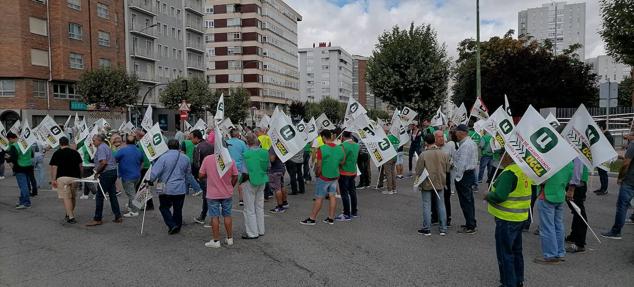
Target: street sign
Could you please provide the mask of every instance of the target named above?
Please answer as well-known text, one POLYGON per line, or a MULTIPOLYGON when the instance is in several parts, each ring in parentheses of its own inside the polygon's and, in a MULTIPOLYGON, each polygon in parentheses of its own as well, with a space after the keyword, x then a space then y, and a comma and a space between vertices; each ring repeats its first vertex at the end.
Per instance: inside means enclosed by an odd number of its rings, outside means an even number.
POLYGON ((181 120, 185 120, 188 119, 188 111, 181 110, 180 113, 180 118, 181 120))
MULTIPOLYGON (((179 111, 184 111, 189 112, 190 110, 190 108, 191 104, 189 104, 184 100, 183 100, 179 107, 179 111)), ((182 116, 182 113, 181 114, 182 116)))
POLYGON ((605 82, 600 84, 600 102, 599 100, 600 107, 617 107, 618 90, 619 84, 615 82, 605 82))

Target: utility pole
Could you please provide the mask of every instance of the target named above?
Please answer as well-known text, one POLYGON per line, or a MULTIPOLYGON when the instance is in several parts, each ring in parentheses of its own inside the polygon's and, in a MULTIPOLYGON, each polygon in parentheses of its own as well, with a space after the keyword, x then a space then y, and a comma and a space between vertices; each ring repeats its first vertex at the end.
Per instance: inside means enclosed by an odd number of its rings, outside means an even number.
POLYGON ((481 96, 481 71, 480 50, 480 27, 479 6, 479 0, 476 0, 476 19, 477 23, 476 50, 476 95, 479 99, 481 96))

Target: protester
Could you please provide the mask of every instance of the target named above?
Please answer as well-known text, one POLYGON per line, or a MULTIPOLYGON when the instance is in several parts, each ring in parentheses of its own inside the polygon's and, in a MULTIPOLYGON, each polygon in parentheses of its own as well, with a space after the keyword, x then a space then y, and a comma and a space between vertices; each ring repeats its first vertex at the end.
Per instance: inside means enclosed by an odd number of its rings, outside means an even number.
POLYGON ((309 182, 312 180, 310 169, 311 148, 311 142, 309 142, 304 146, 303 153, 303 177, 304 181, 309 182))
POLYGON ((246 138, 249 149, 243 153, 244 162, 241 179, 241 185, 243 186, 244 206, 244 217, 246 233, 241 237, 244 239, 254 239, 264 235, 265 231, 264 220, 264 190, 265 186, 268 181, 268 170, 270 165, 270 161, 268 151, 260 147, 256 135, 249 133, 246 138))
POLYGON ((409 125, 410 127, 410 145, 408 153, 408 164, 409 162, 408 171, 409 171, 408 175, 412 177, 412 171, 414 168, 413 164, 416 164, 413 161, 415 153, 416 155, 420 154, 422 146, 422 132, 415 123, 413 123, 409 125))
MULTIPOLYGON (((240 137, 240 132, 236 129, 231 129, 229 133, 230 133, 231 139, 226 140, 227 146, 230 156, 235 163, 238 170, 242 170, 243 166, 243 154, 248 148, 246 144, 240 137)), ((237 185, 239 200, 239 205, 243 206, 243 200, 242 189, 240 185, 237 185)))
POLYGON ((183 142, 185 139, 185 134, 179 129, 181 128, 176 127, 176 132, 174 138, 175 139, 179 141, 179 144, 183 142))
POLYGON ((305 189, 304 180, 302 173, 302 166, 304 162, 304 150, 302 149, 289 160, 285 163, 290 179, 291 191, 291 195, 301 194, 305 193, 305 189))
POLYGON ((321 208, 324 197, 328 195, 329 203, 328 216, 323 222, 329 224, 334 224, 334 219, 336 208, 336 199, 337 181, 340 175, 339 167, 344 164, 345 156, 343 148, 334 144, 334 136, 331 130, 324 130, 320 133, 325 144, 318 148, 316 155, 315 170, 316 178, 315 195, 315 199, 311 213, 309 217, 299 222, 304 225, 315 225, 317 216, 321 208))
POLYGON ((468 234, 472 234, 476 233, 476 226, 474 199, 472 186, 476 183, 476 178, 475 171, 478 167, 478 147, 468 135, 469 130, 466 125, 462 124, 457 126, 456 131, 456 137, 459 142, 459 147, 454 156, 453 161, 453 167, 455 175, 455 180, 456 192, 458 195, 460 205, 466 222, 458 232, 468 234))
POLYGON ((528 211, 530 207, 531 181, 513 161, 509 154, 502 157, 502 165, 506 167, 495 180, 490 192, 485 195, 485 199, 488 203, 488 212, 495 217, 495 222, 496 226, 495 233, 496 252, 501 286, 506 287, 513 287, 524 286, 524 266, 522 244, 522 230, 524 225, 524 221, 529 217, 528 211))
POLYGON ((6 152, 5 150, 0 148, 0 180, 4 180, 5 178, 5 160, 6 152))
MULTIPOLYGON (((269 151, 272 145, 272 142, 265 129, 261 128, 257 128, 254 130, 260 144, 260 147, 268 151, 269 151)), ((273 192, 270 187, 270 181, 265 185, 264 196, 265 201, 269 201, 268 200, 272 195, 273 197, 273 192)))
MULTIPOLYGON (((145 178, 145 175, 148 171, 151 165, 151 164, 140 143, 142 139, 145 135, 145 131, 141 128, 136 128, 135 131, 134 131, 137 143, 137 147, 140 152, 143 153, 143 163, 141 173, 141 178, 145 178)), ((145 210, 154 210, 154 206, 153 201, 151 198, 146 202, 145 206, 145 210)), ((140 181, 138 185, 137 183, 136 189, 138 190, 140 183, 140 181)))
POLYGON ((487 171, 489 176, 486 178, 491 179, 493 171, 496 167, 492 166, 493 154, 493 148, 490 141, 494 139, 488 132, 484 131, 484 135, 481 138, 479 143, 480 153, 481 157, 480 157, 478 177, 478 183, 482 183, 485 174, 485 170, 487 171))
MULTIPOLYGON (((194 150, 193 156, 193 160, 191 163, 191 170, 200 170, 201 165, 204 159, 209 155, 214 154, 214 146, 203 138, 202 134, 199 130, 195 130, 191 133, 192 137, 192 143, 196 146, 194 150)), ((194 222, 204 225, 208 210, 208 205, 205 196, 201 196, 202 200, 202 205, 201 212, 199 216, 194 218, 194 222)), ((200 186, 201 190, 207 190, 206 181, 203 180, 198 182, 200 186)))
POLYGON ((573 253, 581 253, 585 252, 587 227, 583 220, 587 221, 587 217, 584 204, 586 197, 588 178, 589 180, 589 170, 583 163, 580 158, 576 158, 573 162, 574 166, 573 175, 566 195, 567 203, 573 215, 573 217, 570 234, 566 238, 566 242, 571 242, 572 244, 566 248, 566 252, 573 253), (576 212, 573 203, 580 209, 581 216, 576 212))
POLYGON ((44 160, 44 155, 46 151, 45 147, 40 145, 41 144, 37 143, 32 146, 33 148, 34 156, 32 160, 33 162, 33 175, 30 175, 31 196, 38 196, 38 191, 42 186, 45 181, 44 160))
POLYGON ((285 165, 279 158, 276 154, 274 149, 269 149, 269 156, 271 163, 269 171, 269 181, 268 183, 271 190, 275 196, 276 202, 277 203, 276 207, 270 210, 270 212, 275 213, 284 213, 288 209, 289 205, 287 199, 287 194, 284 188, 283 181, 285 170, 285 165))
POLYGON ((401 146, 397 148, 397 156, 395 164, 396 170, 396 178, 400 179, 404 179, 403 171, 404 153, 404 146, 401 146))
MULTIPOLYGON (((181 150, 188 158, 193 163, 193 157, 195 146, 191 139, 192 137, 191 133, 188 133, 187 138, 180 142, 181 150)), ((192 174, 198 171, 192 169, 192 173, 187 176, 187 184, 189 188, 191 188, 194 193, 191 195, 196 196, 201 195, 202 190, 198 181, 196 178, 198 174, 192 174)))
POLYGON ((76 204, 76 188, 77 184, 75 181, 81 177, 82 167, 82 160, 79 153, 69 147, 69 140, 64 136, 59 139, 60 148, 54 152, 49 163, 50 167, 50 175, 52 187, 57 190, 58 198, 62 199, 66 214, 65 219, 67 223, 73 224, 77 223, 74 212, 76 204))
POLYGON ((340 168, 340 176, 338 180, 343 207, 343 214, 341 214, 335 218, 338 221, 348 221, 358 216, 357 203, 357 196, 355 186, 355 180, 357 173, 357 161, 359 153, 359 145, 353 140, 351 132, 345 130, 342 134, 342 145, 345 159, 343 164, 340 168))
POLYGON ((423 221, 422 228, 417 232, 426 236, 431 236, 431 208, 431 197, 437 197, 437 203, 435 207, 438 211, 438 217, 440 224, 440 229, 439 234, 444 237, 447 231, 444 190, 446 185, 446 177, 451 168, 449 155, 444 152, 435 145, 436 140, 434 134, 428 134, 423 137, 426 145, 424 153, 422 152, 416 164, 416 173, 419 177, 426 169, 428 173, 428 178, 422 182, 421 187, 423 215, 423 221))
MULTIPOLYGON (((90 141, 90 139, 84 139, 80 145, 78 151, 82 158, 82 173, 83 177, 88 177, 94 175, 94 164, 92 160, 88 149, 89 149, 87 141, 90 141)), ((97 188, 96 184, 88 183, 83 182, 83 193, 80 197, 80 199, 89 199, 89 195, 92 193, 93 197, 96 196, 97 188)))
MULTIPOLYGON (((396 184, 396 176, 395 171, 396 173, 395 164, 396 166, 397 155, 391 159, 383 164, 382 172, 383 172, 387 180, 387 189, 381 193, 388 194, 392 195, 397 193, 396 184)), ((388 134, 387 137, 395 151, 398 151, 399 141, 398 137, 389 133, 388 130, 388 126, 384 127, 384 131, 388 134)), ((382 185, 382 181, 378 184, 382 185)), ((378 180, 381 181, 381 179, 378 180)))
POLYGON ((126 146, 122 148, 115 154, 115 158, 118 164, 118 172, 122 182, 123 191, 125 192, 128 198, 128 212, 123 215, 125 217, 134 217, 139 216, 138 209, 132 202, 136 194, 136 187, 141 178, 141 172, 143 161, 143 154, 136 148, 136 138, 132 135, 127 135, 126 140, 126 146))
POLYGON ((357 163, 360 173, 359 178, 359 182, 356 188, 361 190, 369 187, 371 183, 371 165, 370 167, 371 161, 370 156, 366 145, 361 141, 359 141, 359 153, 357 163))
POLYGON ((19 209, 31 208, 31 203, 29 189, 29 173, 32 173, 33 169, 32 162, 34 155, 32 148, 30 146, 24 154, 19 147, 17 141, 17 135, 9 131, 6 138, 11 142, 7 155, 7 161, 12 164, 12 168, 20 191, 19 201, 14 208, 19 209))
POLYGON ((172 235, 180 232, 182 225, 182 210, 187 189, 186 180, 187 174, 191 172, 191 167, 188 158, 179 151, 179 142, 174 139, 170 139, 167 144, 169 150, 158 158, 151 170, 150 178, 150 182, 159 181, 163 187, 156 190, 159 195, 159 209, 164 221, 168 228, 168 234, 172 235))
POLYGON ((223 176, 220 176, 219 171, 217 167, 218 155, 212 154, 203 159, 199 172, 199 178, 206 181, 206 193, 205 197, 208 203, 208 213, 211 218, 211 227, 212 239, 204 244, 206 247, 219 248, 220 246, 219 216, 223 216, 226 233, 225 244, 229 246, 233 245, 232 220, 231 214, 232 210, 232 202, 233 190, 238 180, 238 172, 235 159, 231 163, 229 169, 223 176))
MULTIPOLYGON (((608 171, 600 167, 597 167, 597 172, 599 176, 600 182, 600 188, 598 189, 593 192, 597 195, 606 195, 608 192, 608 171)), ((610 132, 607 128, 606 123, 605 121, 599 121, 601 122, 597 122, 597 123, 604 135, 607 139, 612 147, 614 147, 614 139, 610 132)))
MULTIPOLYGON (((105 142, 106 137, 102 134, 98 134, 93 137, 93 145, 97 148, 95 154, 95 173, 94 178, 99 180, 100 185, 104 192, 108 195, 112 211, 115 218, 113 222, 118 223, 122 223, 122 217, 117 197, 115 184, 117 177, 116 161, 112 155, 112 151, 105 142)), ((96 202, 95 213, 92 221, 86 224, 86 226, 97 226, 103 224, 102 219, 103 207, 105 198, 102 192, 96 192, 96 202)))
MULTIPOLYGON (((450 140, 449 142, 445 143, 445 134, 441 131, 436 131, 433 133, 435 140, 435 145, 449 157, 450 161, 450 167, 453 160, 453 156, 456 151, 456 145, 454 141, 450 140)), ((451 204, 450 200, 451 194, 451 188, 452 180, 451 169, 446 173, 445 180, 445 186, 443 194, 444 198, 444 204, 447 222, 447 227, 451 226, 451 204)), ((437 205, 437 197, 432 196, 431 213, 431 220, 432 224, 439 222, 438 217, 438 209, 433 207, 437 205)), ((453 134, 455 137, 455 133, 453 131, 449 134, 453 134)))
MULTIPOLYGON (((626 218, 630 203, 634 197, 634 169, 632 168, 632 160, 634 157, 634 141, 631 140, 623 157, 623 163, 618 175, 617 182, 620 186, 616 206, 616 211, 614 223, 611 229, 607 232, 600 234, 604 237, 612 239, 621 239, 621 231, 626 222, 626 218)), ((630 225, 633 219, 634 221, 634 213, 629 221, 630 225)))

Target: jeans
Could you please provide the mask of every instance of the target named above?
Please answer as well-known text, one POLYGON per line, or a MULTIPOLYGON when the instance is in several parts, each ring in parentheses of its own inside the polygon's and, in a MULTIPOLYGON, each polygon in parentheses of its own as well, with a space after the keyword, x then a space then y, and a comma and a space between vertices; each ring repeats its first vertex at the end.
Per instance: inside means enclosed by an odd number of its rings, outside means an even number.
POLYGON ((134 179, 132 180, 122 180, 122 183, 123 189, 126 194, 128 198, 128 210, 132 212, 138 212, 138 208, 132 204, 132 202, 135 196, 136 192, 135 186, 139 180, 140 179, 134 179))
POLYGON ((169 229, 176 228, 180 228, 182 225, 182 210, 185 198, 185 194, 177 195, 159 194, 159 210, 162 216, 165 223, 169 229), (170 211, 171 208, 174 211, 170 211))
POLYGON ((355 176, 349 176, 341 175, 338 181, 339 182, 340 192, 341 197, 343 206, 343 214, 349 216, 357 216, 357 199, 355 183, 355 176))
POLYGON ((359 177, 359 186, 361 187, 370 186, 371 180, 371 175, 370 158, 369 154, 365 153, 359 153, 357 161, 358 166, 361 173, 359 177))
POLYGON ((597 168, 598 176, 599 174, 600 184, 600 190, 603 192, 607 191, 608 185, 608 172, 600 168, 597 168))
POLYGON ((583 220, 584 218, 587 222, 587 217, 584 204, 586 197, 587 187, 585 184, 582 186, 576 186, 573 197, 573 201, 580 209, 581 216, 583 216, 583 219, 579 216, 568 201, 568 205, 573 215, 573 217, 570 234, 568 238, 571 241, 575 243, 575 245, 581 248, 585 247, 586 243, 587 226, 583 220))
POLYGON ((18 186, 20 190, 19 203, 21 205, 27 206, 31 206, 30 196, 29 191, 29 186, 28 173, 22 172, 17 172, 16 171, 15 176, 18 186))
MULTIPOLYGON (((396 173, 395 166, 396 160, 392 159, 383 164, 383 171, 387 179, 387 189, 388 191, 392 191, 396 190, 396 173)), ((378 185, 382 185, 381 181, 378 185)))
MULTIPOLYGON (((187 173, 186 178, 187 184, 191 189, 192 187, 193 192, 196 193, 202 190, 200 185, 198 181, 196 179, 193 174, 189 173, 187 173)), ((206 193, 206 190, 205 191, 206 193)))
POLYGON ((524 280, 524 266, 522 250, 522 236, 523 222, 514 222, 506 221, 501 219, 495 218, 496 226, 495 233, 496 251, 500 277, 501 286, 508 287, 518 287, 524 280))
POLYGON ((630 202, 634 197, 634 186, 626 183, 623 183, 620 188, 616 205, 616 210, 615 221, 613 226, 610 231, 614 234, 621 234, 621 231, 625 223, 625 221, 630 202))
POLYGON ((476 223, 473 191, 472 187, 475 183, 475 178, 476 178, 474 169, 465 171, 461 180, 455 182, 456 190, 461 208, 466 222, 465 224, 468 229, 475 229, 477 225, 476 223))
MULTIPOLYGON (((116 219, 121 218, 121 214, 116 193, 116 189, 115 185, 117 177, 117 173, 116 169, 103 172, 99 177, 99 181, 102 187, 104 192, 108 195, 112 211, 116 219)), ((99 190, 96 194, 96 203, 95 214, 93 219, 96 221, 101 221, 103 216, 103 208, 105 197, 99 190)))
POLYGON ((201 190, 203 190, 203 194, 201 195, 202 205, 201 212, 199 218, 203 220, 206 218, 208 211, 208 206, 206 196, 207 188, 207 184, 206 179, 203 179, 198 181, 199 187, 200 185, 201 190))
POLYGON ((547 259, 556 258, 562 258, 565 256, 564 237, 563 212, 564 203, 551 203, 543 199, 538 199, 537 204, 539 212, 539 228, 543 257, 547 259))
POLYGON ((484 155, 483 155, 480 160, 480 163, 478 175, 478 182, 482 182, 484 175, 485 168, 488 168, 489 173, 494 167, 491 166, 492 158, 492 156, 484 155))
POLYGON ((295 163, 291 161, 286 162, 286 167, 290 177, 291 193, 294 194, 301 193, 305 193, 305 189, 303 177, 302 172, 302 163, 295 163))
POLYGON ((5 175, 5 163, 3 162, 1 163, 0 164, 0 177, 4 177, 5 175))
POLYGON ((32 195, 37 195, 38 193, 38 184, 35 175, 35 171, 34 167, 29 167, 27 174, 29 183, 28 187, 32 195))
POLYGON ((310 165, 310 152, 308 151, 304 151, 303 158, 303 176, 304 180, 311 180, 310 165))
POLYGON ((411 175, 411 173, 416 163, 413 162, 413 158, 415 153, 418 154, 420 154, 417 147, 412 145, 409 150, 408 155, 408 169, 411 175))
MULTIPOLYGON (((437 197, 433 190, 427 191, 421 191, 422 197, 423 221, 422 229, 428 231, 431 229, 431 221, 432 197, 437 197)), ((440 232, 447 232, 447 223, 444 202, 444 190, 438 190, 438 196, 440 196, 440 199, 436 201, 436 207, 438 211, 440 224, 440 232)))
POLYGON ((264 216, 264 193, 263 195, 264 185, 255 186, 248 182, 242 183, 243 192, 244 210, 243 212, 244 216, 245 228, 247 236, 252 237, 257 237, 265 234, 264 216))
MULTIPOLYGON (((451 190, 450 188, 451 184, 451 173, 446 173, 446 185, 443 191, 444 206, 446 214, 447 224, 449 226, 451 222, 451 202, 450 204, 451 190)), ((432 223, 438 222, 438 210, 436 207, 438 198, 435 196, 431 197, 432 202, 431 215, 431 219, 432 223)))

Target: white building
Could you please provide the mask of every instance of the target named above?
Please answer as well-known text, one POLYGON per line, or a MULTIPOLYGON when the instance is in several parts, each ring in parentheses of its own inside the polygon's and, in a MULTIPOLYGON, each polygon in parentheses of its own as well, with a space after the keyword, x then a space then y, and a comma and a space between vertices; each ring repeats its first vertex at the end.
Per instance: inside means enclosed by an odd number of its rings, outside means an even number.
POLYGON ((602 55, 597 57, 588 59, 585 62, 591 66, 592 66, 592 72, 598 75, 599 82, 615 82, 620 83, 625 77, 630 75, 631 67, 627 65, 620 63, 616 62, 612 57, 606 55, 602 55))
POLYGON ((561 54, 563 50, 576 43, 581 44, 582 48, 578 49, 576 52, 581 60, 585 59, 585 24, 586 20, 585 15, 585 3, 580 3, 568 4, 565 2, 550 2, 552 3, 543 4, 542 7, 523 10, 518 13, 518 35, 521 37, 531 37, 542 42, 547 39, 551 41, 555 54, 561 54))
POLYGON ((300 75, 300 101, 318 102, 325 98, 332 98, 342 102, 347 102, 352 95, 353 77, 353 73, 352 68, 353 60, 350 54, 340 47, 333 47, 329 44, 323 43, 319 43, 318 47, 313 44, 313 48, 305 48, 299 49, 300 75))

